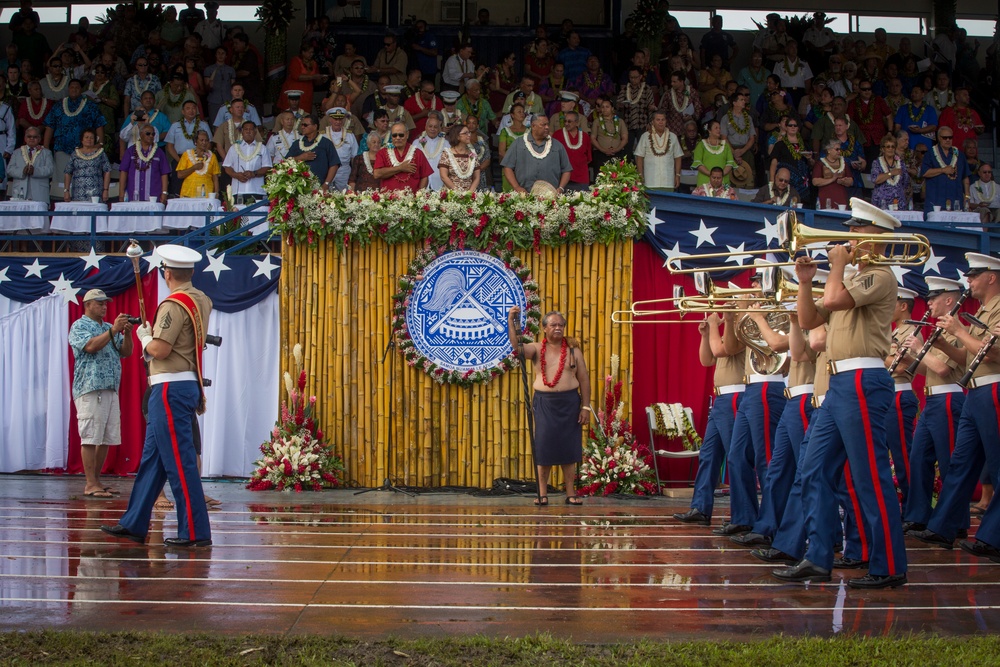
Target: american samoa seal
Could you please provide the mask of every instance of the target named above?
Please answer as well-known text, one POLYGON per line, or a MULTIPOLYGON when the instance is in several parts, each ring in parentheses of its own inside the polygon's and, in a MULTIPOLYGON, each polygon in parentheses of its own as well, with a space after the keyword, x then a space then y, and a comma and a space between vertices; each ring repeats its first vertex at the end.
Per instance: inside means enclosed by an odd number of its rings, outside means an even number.
MULTIPOLYGON (((425 263, 418 261, 407 281, 400 280, 403 287, 411 287, 408 295, 404 295, 402 318, 397 317, 397 337, 409 363, 429 372, 437 381, 467 383, 489 380, 513 366, 511 349, 507 333, 506 313, 515 305, 525 313, 524 326, 532 316, 532 301, 537 301, 536 287, 529 281, 522 282, 528 275, 525 268, 518 272, 509 258, 472 250, 446 251, 425 263), (399 318, 405 322, 405 331, 399 332, 399 318)), ((537 319, 537 303, 534 309, 537 319)))

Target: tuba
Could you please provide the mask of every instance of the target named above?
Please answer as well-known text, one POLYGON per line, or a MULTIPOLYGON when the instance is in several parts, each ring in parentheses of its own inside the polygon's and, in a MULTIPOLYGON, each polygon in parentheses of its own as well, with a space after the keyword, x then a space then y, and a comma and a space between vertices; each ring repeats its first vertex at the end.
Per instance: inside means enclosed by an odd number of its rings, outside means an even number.
MULTIPOLYGON (((742 317, 737 324, 736 333, 737 338, 751 350, 750 363, 754 373, 761 375, 772 375, 782 373, 786 370, 789 363, 789 356, 787 352, 777 353, 770 349, 762 336, 758 326, 748 313, 742 317)), ((765 311, 767 324, 775 331, 787 335, 790 329, 790 316, 784 311, 773 310, 765 311)))

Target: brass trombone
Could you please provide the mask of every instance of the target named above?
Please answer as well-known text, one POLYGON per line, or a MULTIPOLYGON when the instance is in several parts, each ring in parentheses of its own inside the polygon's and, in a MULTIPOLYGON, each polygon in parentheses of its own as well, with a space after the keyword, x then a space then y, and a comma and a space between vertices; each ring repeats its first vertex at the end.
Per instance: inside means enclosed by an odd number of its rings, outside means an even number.
POLYGON ((921 266, 929 259, 931 246, 928 238, 919 234, 862 234, 850 232, 830 231, 806 226, 799 221, 794 211, 786 211, 777 217, 779 248, 775 249, 748 250, 737 252, 727 252, 709 253, 672 258, 667 261, 667 269, 673 274, 690 274, 700 272, 734 271, 734 266, 705 267, 684 269, 682 261, 714 259, 743 255, 788 254, 789 260, 762 263, 755 266, 775 267, 788 266, 796 264, 795 255, 811 246, 857 241, 858 246, 884 245, 888 247, 900 247, 900 252, 885 255, 866 248, 864 261, 874 264, 902 266, 921 266))

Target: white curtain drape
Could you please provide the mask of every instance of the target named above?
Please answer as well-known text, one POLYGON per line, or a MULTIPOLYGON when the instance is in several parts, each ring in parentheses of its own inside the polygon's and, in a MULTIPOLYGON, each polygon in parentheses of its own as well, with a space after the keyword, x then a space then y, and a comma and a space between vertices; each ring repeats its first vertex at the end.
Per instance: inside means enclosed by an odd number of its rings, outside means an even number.
POLYGON ((206 388, 207 410, 201 421, 203 440, 203 476, 249 476, 255 460, 260 456, 259 445, 268 439, 278 415, 279 361, 279 298, 276 290, 256 305, 236 313, 212 312, 208 333, 222 336, 222 347, 208 346, 203 359, 205 376, 212 380, 212 386, 206 388))
POLYGON ((70 418, 71 385, 69 376, 68 309, 61 295, 50 295, 0 317, 0 435, 0 472, 66 467, 67 459, 67 436, 70 418))
POLYGON ((1 294, 0 293, 0 317, 3 317, 30 305, 31 304, 19 302, 11 299, 1 294))

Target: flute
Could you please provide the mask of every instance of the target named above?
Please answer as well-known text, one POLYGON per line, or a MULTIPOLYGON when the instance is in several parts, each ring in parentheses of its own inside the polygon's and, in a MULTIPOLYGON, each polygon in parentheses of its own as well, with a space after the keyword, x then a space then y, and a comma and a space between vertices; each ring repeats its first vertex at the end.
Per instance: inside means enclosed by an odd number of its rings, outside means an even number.
MULTIPOLYGON (((942 331, 942 329, 936 327, 928 336, 923 346, 915 357, 913 362, 906 368, 906 373, 911 376, 915 375, 923 358, 930 350, 942 331)), ((961 294, 948 315, 955 316, 959 311, 966 300, 971 295, 971 290, 966 289, 961 294)))
MULTIPOLYGON (((896 354, 888 368, 890 375, 894 373, 897 368, 908 351, 908 347, 901 342, 899 342, 896 354)), ((931 311, 927 310, 917 325, 917 332, 919 328, 927 324, 928 319, 931 311)))

